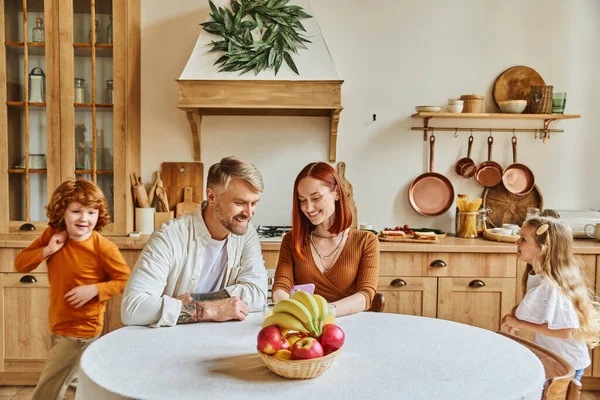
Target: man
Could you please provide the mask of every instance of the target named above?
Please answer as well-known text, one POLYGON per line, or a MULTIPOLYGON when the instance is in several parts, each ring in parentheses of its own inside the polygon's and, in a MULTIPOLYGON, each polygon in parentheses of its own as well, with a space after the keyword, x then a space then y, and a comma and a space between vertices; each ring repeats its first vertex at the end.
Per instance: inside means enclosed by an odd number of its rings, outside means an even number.
POLYGON ((250 223, 263 190, 262 176, 255 166, 233 157, 227 157, 210 167, 207 178, 206 202, 193 213, 171 221, 160 228, 150 237, 133 270, 122 299, 121 318, 125 325, 173 326, 177 324, 210 321, 244 320, 249 312, 261 310, 267 299, 267 275, 256 230, 250 223))

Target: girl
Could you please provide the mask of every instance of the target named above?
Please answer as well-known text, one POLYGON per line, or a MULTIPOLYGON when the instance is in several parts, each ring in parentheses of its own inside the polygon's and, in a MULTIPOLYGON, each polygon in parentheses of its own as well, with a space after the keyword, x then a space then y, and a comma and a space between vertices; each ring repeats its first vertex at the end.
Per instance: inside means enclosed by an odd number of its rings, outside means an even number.
POLYGON ((48 227, 43 234, 16 257, 15 269, 20 272, 30 272, 46 261, 50 286, 50 298, 49 321, 50 329, 56 338, 33 395, 32 399, 62 399, 70 382, 77 371, 81 354, 102 332, 106 301, 112 297, 123 292, 129 275, 129 268, 115 244, 97 233, 109 222, 108 207, 104 194, 95 184, 86 180, 67 180, 55 190, 47 207, 48 227))
POLYGON ((379 269, 379 243, 377 237, 370 232, 351 228, 352 216, 339 176, 329 164, 321 162, 308 164, 297 176, 294 186, 292 231, 286 234, 283 238, 272 289, 274 302, 288 298, 293 285, 315 283, 315 292, 336 305, 336 315, 341 316, 366 310, 370 307, 376 292, 379 269))
POLYGON ((501 322, 511 333, 524 329, 535 333, 535 342, 564 358, 576 369, 575 379, 580 381, 585 368, 591 364, 588 347, 594 347, 600 339, 600 322, 599 305, 588 286, 580 263, 574 259, 572 249, 573 244, 572 233, 568 225, 559 219, 541 217, 527 220, 523 225, 517 245, 517 259, 527 263, 527 268, 523 278, 525 296, 516 309, 515 315, 506 315, 501 322))

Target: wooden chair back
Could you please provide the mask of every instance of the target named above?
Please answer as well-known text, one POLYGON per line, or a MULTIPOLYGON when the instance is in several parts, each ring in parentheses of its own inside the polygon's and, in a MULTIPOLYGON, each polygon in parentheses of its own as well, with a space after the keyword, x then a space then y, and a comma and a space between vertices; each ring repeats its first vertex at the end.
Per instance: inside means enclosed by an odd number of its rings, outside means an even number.
POLYGON ((503 332, 498 333, 511 339, 526 347, 536 355, 540 360, 544 367, 546 378, 542 395, 542 399, 549 400, 575 400, 580 399, 581 383, 573 379, 575 372, 574 368, 564 359, 556 354, 535 343, 520 337, 503 332))
POLYGON ((376 312, 383 312, 385 307, 385 298, 383 294, 381 293, 376 293, 371 306, 367 311, 376 312))

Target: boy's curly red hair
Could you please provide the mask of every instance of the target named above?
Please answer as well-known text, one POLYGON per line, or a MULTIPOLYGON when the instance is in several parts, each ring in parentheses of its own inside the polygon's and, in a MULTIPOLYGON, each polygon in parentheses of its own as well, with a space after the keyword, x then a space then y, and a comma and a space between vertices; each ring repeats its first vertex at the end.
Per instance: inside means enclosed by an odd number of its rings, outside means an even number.
POLYGON ((55 190, 46 209, 47 210, 48 224, 52 228, 66 229, 64 218, 65 211, 71 202, 79 202, 82 206, 97 209, 98 211, 98 220, 94 230, 100 232, 110 221, 110 217, 108 213, 108 204, 103 192, 98 186, 89 180, 81 179, 68 179, 59 185, 55 190))

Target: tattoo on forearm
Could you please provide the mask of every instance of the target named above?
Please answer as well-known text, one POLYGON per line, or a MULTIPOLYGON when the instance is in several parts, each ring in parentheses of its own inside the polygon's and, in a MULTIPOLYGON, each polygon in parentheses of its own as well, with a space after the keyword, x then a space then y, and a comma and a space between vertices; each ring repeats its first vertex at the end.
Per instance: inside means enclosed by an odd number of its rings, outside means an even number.
POLYGON ((197 293, 191 294, 192 299, 195 301, 207 301, 225 299, 230 298, 230 296, 227 291, 224 289, 217 292, 209 293, 197 293))
POLYGON ((201 321, 204 319, 204 307, 203 302, 224 299, 231 298, 225 289, 212 293, 195 293, 190 295, 193 300, 192 302, 183 306, 177 321, 177 324, 182 324, 193 323, 201 321))

